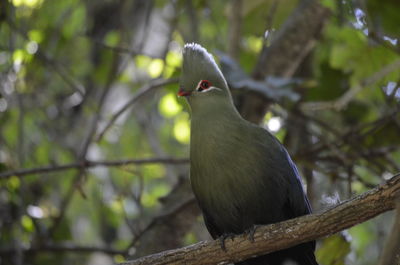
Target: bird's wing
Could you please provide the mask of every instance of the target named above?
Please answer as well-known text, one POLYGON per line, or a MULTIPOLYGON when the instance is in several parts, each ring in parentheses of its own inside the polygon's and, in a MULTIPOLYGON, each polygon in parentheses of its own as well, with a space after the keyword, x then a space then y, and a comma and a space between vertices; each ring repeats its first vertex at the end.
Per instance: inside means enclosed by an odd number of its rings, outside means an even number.
MULTIPOLYGON (((288 194, 287 206, 285 210, 288 215, 288 218, 293 218, 304 215, 312 213, 312 209, 310 203, 304 190, 302 182, 301 177, 296 166, 292 160, 286 149, 282 145, 282 149, 286 158, 286 162, 291 166, 287 167, 287 177, 291 186, 291 189, 288 194)), ((315 260, 314 252, 316 244, 314 240, 303 244, 305 249, 301 258, 306 259, 310 262, 304 261, 304 263, 300 262, 300 264, 318 264, 315 260)))
POLYGON ((275 192, 276 197, 280 199, 283 204, 283 210, 285 219, 289 219, 304 215, 311 213, 311 207, 303 188, 301 177, 296 166, 284 146, 280 143, 278 139, 266 130, 259 127, 263 132, 258 131, 257 135, 259 136, 262 134, 262 139, 266 156, 268 156, 268 162, 264 163, 267 167, 264 171, 266 172, 264 180, 268 186, 271 179, 276 179, 275 184, 279 183, 279 192, 272 190, 268 192, 275 192))
POLYGON ((295 217, 311 213, 312 212, 312 208, 303 188, 303 185, 301 177, 295 164, 288 153, 286 149, 282 145, 282 150, 286 158, 286 163, 288 163, 287 172, 287 177, 292 187, 293 192, 289 192, 289 202, 293 212, 294 217, 295 217))
POLYGON ((219 237, 224 233, 218 229, 213 219, 209 213, 204 209, 203 209, 200 204, 200 207, 202 210, 204 222, 205 222, 207 229, 211 235, 213 239, 215 239, 219 237))

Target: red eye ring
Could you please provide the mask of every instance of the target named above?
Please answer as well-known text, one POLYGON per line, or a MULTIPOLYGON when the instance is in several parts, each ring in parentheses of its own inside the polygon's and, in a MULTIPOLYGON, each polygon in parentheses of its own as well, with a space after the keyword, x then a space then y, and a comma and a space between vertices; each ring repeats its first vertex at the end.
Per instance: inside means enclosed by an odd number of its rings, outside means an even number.
POLYGON ((210 81, 206 80, 201 80, 198 85, 197 88, 198 91, 200 92, 207 89, 211 87, 211 85, 212 85, 210 81))

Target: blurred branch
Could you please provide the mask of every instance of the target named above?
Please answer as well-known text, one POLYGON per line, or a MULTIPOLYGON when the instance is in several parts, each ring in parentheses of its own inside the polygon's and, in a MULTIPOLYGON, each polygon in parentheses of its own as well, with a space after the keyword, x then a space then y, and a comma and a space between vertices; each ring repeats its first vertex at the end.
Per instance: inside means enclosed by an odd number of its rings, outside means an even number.
POLYGON ((127 54, 133 56, 137 55, 138 54, 147 56, 151 58, 159 58, 158 56, 146 53, 137 49, 127 47, 119 46, 115 46, 109 45, 105 43, 102 41, 94 39, 90 39, 95 43, 98 44, 103 47, 103 48, 108 49, 114 52, 122 54, 127 54))
POLYGON ((399 191, 396 195, 396 209, 395 213, 393 226, 380 258, 380 260, 379 265, 389 265, 400 264, 400 193, 399 191))
POLYGON ((125 262, 120 265, 159 264, 218 264, 241 261, 255 256, 273 252, 282 249, 323 237, 328 236, 368 220, 395 207, 396 195, 400 190, 400 172, 385 183, 352 199, 339 204, 321 213, 309 215, 274 224, 257 227, 254 237, 254 242, 249 241, 247 234, 237 235, 233 239, 225 241, 226 251, 222 251, 219 240, 209 241, 203 241, 187 247, 167 251, 140 258, 140 259, 125 262))
POLYGON ((171 84, 179 82, 177 78, 173 78, 171 79, 158 79, 154 80, 148 84, 145 85, 137 91, 129 101, 119 110, 115 113, 113 115, 106 125, 97 136, 96 139, 97 142, 100 141, 106 132, 113 124, 118 118, 118 117, 128 109, 137 101, 143 97, 152 90, 158 88, 171 84))
POLYGON ((330 11, 325 7, 321 5, 320 1, 300 1, 300 3, 279 31, 275 33, 272 43, 269 47, 264 46, 252 75, 257 78, 263 78, 267 76, 291 77, 297 69, 301 62, 316 44, 316 40, 322 31, 323 25, 329 17, 330 11))
POLYGON ((304 111, 313 111, 330 109, 337 110, 341 110, 345 108, 356 95, 359 92, 364 88, 372 85, 387 75, 394 71, 398 70, 400 67, 400 58, 392 63, 384 67, 375 73, 370 77, 369 77, 357 84, 352 87, 348 90, 342 96, 337 99, 332 101, 318 102, 308 102, 301 104, 301 109, 304 111))
MULTIPOLYGON (((372 122, 361 124, 357 126, 353 126, 348 130, 344 132, 339 132, 328 124, 315 118, 310 119, 326 131, 331 133, 335 138, 331 141, 325 140, 322 138, 316 143, 308 147, 294 156, 300 159, 306 159, 315 158, 317 153, 318 154, 330 149, 338 158, 342 158, 337 151, 338 150, 350 147, 343 154, 344 161, 347 161, 353 164, 355 157, 363 158, 371 164, 376 162, 365 155, 368 154, 368 150, 366 150, 362 143, 366 137, 372 134, 381 128, 390 121, 397 121, 399 113, 399 107, 387 113, 383 116, 378 118, 372 122)), ((308 119, 310 118, 308 115, 302 114, 308 119)), ((380 158, 384 157, 380 154, 380 158)))
POLYGON ((191 0, 186 0, 185 3, 185 7, 187 11, 189 21, 190 31, 190 32, 186 38, 187 42, 198 42, 199 38, 200 38, 199 29, 199 22, 195 7, 194 8, 193 1, 191 0))
POLYGON ((48 230, 47 234, 51 236, 52 236, 62 222, 61 222, 66 214, 67 209, 75 193, 75 189, 79 189, 80 193, 81 193, 82 197, 86 198, 86 196, 83 191, 82 188, 81 182, 82 178, 83 175, 84 177, 85 171, 81 168, 79 168, 79 171, 75 173, 75 175, 73 179, 67 188, 66 187, 67 191, 62 196, 61 200, 58 206, 59 211, 58 215, 52 216, 52 223, 48 230))
POLYGON ((186 158, 180 158, 182 159, 174 158, 150 158, 146 159, 130 159, 120 160, 106 161, 108 160, 99 161, 85 160, 82 162, 78 162, 69 164, 61 165, 48 166, 36 168, 11 171, 0 173, 0 180, 9 178, 13 176, 23 177, 23 176, 41 173, 42 174, 68 170, 71 169, 78 169, 96 167, 102 166, 105 167, 115 167, 124 166, 132 164, 138 165, 155 163, 166 164, 185 164, 190 161, 186 158))
POLYGON ((368 35, 368 37, 375 41, 379 44, 388 49, 389 49, 394 52, 398 54, 400 54, 400 46, 396 46, 392 44, 387 40, 383 39, 379 37, 375 34, 372 32, 371 31, 368 35))
POLYGON ((181 177, 177 183, 168 195, 159 199, 162 205, 160 212, 142 229, 138 232, 130 245, 135 250, 132 258, 136 258, 158 252, 179 247, 182 246, 182 242, 184 237, 190 230, 200 214, 200 210, 192 192, 190 186, 190 182, 188 178, 181 177))
MULTIPOLYGON (((269 76, 284 78, 291 78, 301 63, 314 47, 326 21, 329 19, 330 13, 329 9, 321 5, 320 1, 312 0, 310 1, 300 1, 299 5, 290 16, 278 32, 274 33, 273 39, 270 46, 264 46, 252 74, 255 79, 262 80, 269 76)), ((270 102, 269 100, 261 97, 256 93, 251 92, 245 94, 241 100, 240 98, 241 106, 239 110, 243 118, 257 124, 262 122, 270 102)))
POLYGON ((268 43, 273 36, 275 28, 274 30, 273 26, 275 17, 278 6, 280 2, 278 1, 280 0, 274 0, 272 3, 266 19, 266 31, 264 35, 263 41, 263 45, 264 47, 269 46, 269 43, 268 43))
MULTIPOLYGON (((88 252, 101 252, 112 255, 118 255, 118 254, 122 255, 126 253, 123 251, 114 249, 106 247, 86 246, 80 246, 72 244, 51 244, 46 245, 40 245, 34 246, 27 248, 23 248, 22 251, 25 254, 31 254, 41 252, 81 252, 79 253, 88 252)), ((0 256, 10 255, 12 254, 17 250, 14 248, 0 248, 0 256)))
MULTIPOLYGON (((86 156, 89 149, 90 145, 93 141, 101 115, 102 109, 104 105, 109 92, 110 92, 113 83, 118 74, 119 54, 113 54, 112 60, 110 64, 111 66, 110 70, 107 76, 106 82, 104 86, 100 91, 100 96, 97 103, 95 108, 93 117, 88 123, 88 132, 83 141, 80 150, 78 151, 77 158, 78 161, 86 161, 86 156)), ((68 190, 61 200, 59 208, 59 215, 53 218, 53 222, 49 229, 49 235, 53 235, 60 225, 65 215, 74 195, 77 189, 83 197, 86 198, 83 188, 84 179, 86 171, 85 172, 84 167, 78 167, 78 171, 74 177, 68 188, 68 190)))
POLYGON ((88 133, 81 149, 79 155, 79 160, 85 159, 88 149, 94 138, 96 133, 98 124, 100 120, 102 110, 107 98, 109 92, 110 92, 112 85, 116 78, 118 74, 119 57, 120 58, 119 54, 114 54, 111 64, 112 64, 110 71, 108 75, 106 83, 102 90, 99 98, 98 103, 94 112, 94 116, 90 122, 88 133))
POLYGON ((131 244, 131 246, 135 246, 140 240, 142 236, 143 235, 151 229, 158 223, 163 222, 167 219, 176 216, 178 212, 182 211, 188 206, 192 204, 196 204, 196 202, 194 196, 191 196, 191 197, 185 200, 186 201, 181 201, 180 204, 171 209, 168 209, 168 211, 162 213, 154 218, 140 231, 136 234, 134 239, 131 244))
POLYGON ((231 57, 237 59, 238 54, 240 50, 241 36, 242 13, 243 0, 233 0, 230 5, 229 20, 228 44, 228 52, 231 57))

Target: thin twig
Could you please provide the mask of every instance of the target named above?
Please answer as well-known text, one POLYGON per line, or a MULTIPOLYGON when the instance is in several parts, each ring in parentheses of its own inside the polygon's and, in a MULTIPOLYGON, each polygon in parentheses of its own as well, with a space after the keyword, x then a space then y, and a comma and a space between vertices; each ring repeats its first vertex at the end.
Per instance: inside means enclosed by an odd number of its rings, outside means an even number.
MULTIPOLYGON (((93 140, 101 115, 102 109, 105 103, 107 96, 118 73, 117 67, 119 62, 119 54, 115 53, 112 60, 110 72, 108 74, 106 83, 101 92, 100 96, 95 112, 94 117, 90 120, 89 125, 88 132, 83 142, 82 147, 79 152, 77 157, 78 161, 85 161, 88 150, 93 140)), ((65 196, 62 198, 59 209, 60 214, 54 218, 53 217, 53 222, 49 229, 49 234, 52 235, 57 230, 63 219, 75 193, 75 190, 78 190, 84 199, 86 196, 84 192, 82 182, 83 184, 86 172, 83 167, 78 167, 79 171, 77 173, 74 177, 71 183, 65 196)))
POLYGON ((137 49, 121 46, 117 46, 109 45, 101 41, 94 39, 90 39, 92 40, 97 44, 98 44, 104 48, 112 51, 116 53, 123 54, 127 54, 131 56, 135 56, 139 54, 142 55, 144 55, 151 58, 159 58, 159 56, 150 54, 148 53, 144 53, 144 52, 137 49))
MULTIPOLYGON (((106 247, 88 246, 82 246, 70 244, 53 244, 51 245, 44 245, 34 246, 27 248, 23 248, 22 251, 26 254, 36 253, 43 252, 77 252, 82 253, 101 252, 112 255, 118 255, 116 254, 124 255, 126 251, 118 250, 106 247)), ((0 251, 1 256, 13 254, 17 250, 14 248, 2 248, 0 251)))
POLYGON ((398 54, 400 54, 400 47, 392 44, 389 40, 386 40, 382 38, 379 34, 374 31, 371 31, 368 33, 368 37, 379 44, 388 49, 389 49, 394 52, 398 54))
POLYGON ((190 161, 186 158, 149 158, 145 159, 136 159, 114 160, 110 161, 104 160, 94 161, 90 160, 62 165, 57 165, 47 166, 36 168, 26 169, 11 171, 0 173, 0 180, 9 178, 13 176, 17 176, 20 177, 28 175, 37 174, 44 174, 72 169, 87 168, 103 166, 104 167, 116 167, 134 164, 139 165, 155 163, 164 164, 185 164, 190 161))
POLYGON ((276 13, 278 13, 276 11, 280 2, 278 1, 280 0, 274 0, 272 3, 267 15, 266 20, 266 30, 263 37, 263 47, 268 47, 272 41, 274 36, 273 37, 274 33, 275 29, 274 30, 273 25, 276 13))
POLYGON ((106 132, 113 124, 118 118, 118 117, 128 109, 137 101, 144 96, 149 92, 154 89, 178 82, 178 78, 174 78, 170 79, 157 79, 153 81, 139 89, 133 97, 122 107, 116 112, 108 122, 102 131, 97 135, 96 140, 98 142, 100 141, 106 132))
POLYGON ((190 197, 190 198, 183 201, 178 205, 170 209, 166 212, 161 213, 160 215, 156 216, 140 231, 135 236, 135 237, 130 245, 128 249, 135 246, 139 241, 143 235, 151 229, 159 222, 169 217, 174 215, 178 212, 183 210, 188 204, 194 203, 195 198, 194 197, 190 197))
POLYGON ((370 77, 363 80, 358 84, 355 85, 345 92, 342 96, 337 99, 332 101, 303 103, 300 108, 304 111, 312 111, 332 109, 335 110, 340 110, 344 109, 355 96, 359 92, 364 88, 374 84, 375 83, 390 73, 400 68, 400 59, 388 65, 387 65, 375 73, 370 77))

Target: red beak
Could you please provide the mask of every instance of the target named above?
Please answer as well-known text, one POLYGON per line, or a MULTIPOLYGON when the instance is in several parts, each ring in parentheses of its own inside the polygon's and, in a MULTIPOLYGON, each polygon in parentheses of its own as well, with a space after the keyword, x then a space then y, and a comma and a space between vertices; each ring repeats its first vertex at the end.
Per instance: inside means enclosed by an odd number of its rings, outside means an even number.
POLYGON ((191 92, 185 91, 181 88, 180 88, 178 92, 178 96, 190 96, 191 94, 191 92))

